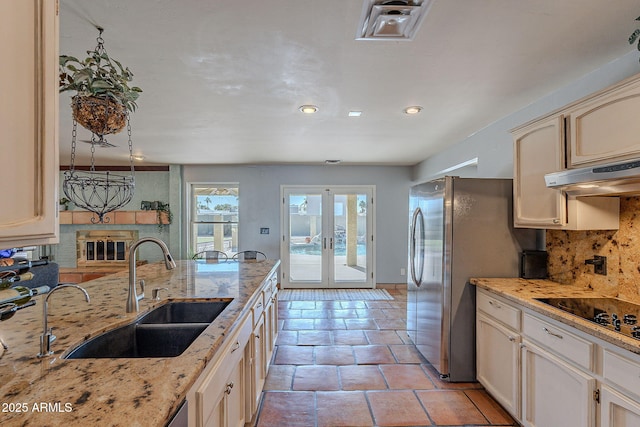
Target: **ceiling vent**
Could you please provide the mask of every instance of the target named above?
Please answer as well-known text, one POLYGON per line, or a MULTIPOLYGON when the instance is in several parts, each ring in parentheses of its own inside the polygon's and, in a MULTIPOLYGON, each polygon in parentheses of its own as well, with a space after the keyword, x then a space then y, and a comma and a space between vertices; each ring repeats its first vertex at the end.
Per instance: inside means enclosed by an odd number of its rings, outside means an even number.
POLYGON ((364 0, 363 10, 360 18, 356 40, 412 40, 425 17, 432 3, 432 0, 364 0))

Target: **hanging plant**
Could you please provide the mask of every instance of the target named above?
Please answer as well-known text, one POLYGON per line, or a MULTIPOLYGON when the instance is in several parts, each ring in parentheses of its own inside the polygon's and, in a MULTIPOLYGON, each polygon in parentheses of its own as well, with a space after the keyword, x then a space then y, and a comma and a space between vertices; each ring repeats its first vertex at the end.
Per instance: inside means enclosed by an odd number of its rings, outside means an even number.
MULTIPOLYGON (((637 28, 629 37, 628 42, 629 40, 629 44, 633 44, 637 42, 637 48, 640 52, 640 28, 637 28)), ((635 21, 640 21, 640 17, 639 17, 635 19, 637 20, 635 21)))
POLYGON ((87 57, 83 60, 67 55, 60 55, 59 60, 60 83, 59 92, 76 91, 76 95, 72 99, 72 110, 74 119, 84 127, 96 134, 101 135, 116 133, 124 129, 128 112, 134 112, 137 106, 136 101, 142 91, 138 86, 129 86, 133 78, 133 73, 118 61, 109 57, 104 47, 104 41, 101 36, 104 29, 98 27, 99 33, 96 49, 87 51, 87 57))

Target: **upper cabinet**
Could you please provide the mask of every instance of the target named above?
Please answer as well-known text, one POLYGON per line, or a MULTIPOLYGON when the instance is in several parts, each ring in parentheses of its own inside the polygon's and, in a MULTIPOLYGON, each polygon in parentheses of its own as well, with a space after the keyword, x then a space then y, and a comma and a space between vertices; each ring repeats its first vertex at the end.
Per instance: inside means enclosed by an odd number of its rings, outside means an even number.
POLYGON ((637 116, 640 109, 640 78, 633 78, 602 92, 570 109, 567 114, 569 134, 568 155, 568 167, 572 168, 640 157, 640 121, 637 116))
POLYGON ((2 167, 3 183, 3 207, 0 211, 0 249, 27 245, 57 243, 58 231, 57 203, 59 158, 58 149, 58 0, 3 0, 0 4, 0 54, 9 66, 0 67, 0 141, 4 158, 2 167))
POLYGON ((562 170, 565 162, 565 120, 564 115, 558 114, 535 121, 513 132, 514 142, 514 227, 530 228, 580 230, 619 229, 619 199, 615 197, 569 197, 563 191, 547 188, 544 179, 545 174, 562 170))
POLYGON ((619 228, 619 197, 572 197, 560 190, 547 188, 544 179, 545 174, 575 168, 640 157, 640 121, 636 117, 640 108, 640 74, 513 130, 514 146, 514 225, 518 227, 577 230, 610 230, 619 228))

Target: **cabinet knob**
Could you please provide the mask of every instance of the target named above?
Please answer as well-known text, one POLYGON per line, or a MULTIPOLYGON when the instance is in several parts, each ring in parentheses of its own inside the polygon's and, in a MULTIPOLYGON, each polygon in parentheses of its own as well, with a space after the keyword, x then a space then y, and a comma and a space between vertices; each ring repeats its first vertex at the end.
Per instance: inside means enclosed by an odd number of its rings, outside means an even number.
POLYGON ((510 342, 515 342, 516 340, 516 338, 512 336, 509 336, 508 338, 510 342))
POLYGON ((237 340, 232 350, 231 349, 231 353, 232 353, 239 349, 240 348, 240 344, 237 340))
POLYGON ((560 224, 560 219, 556 218, 554 218, 552 222, 555 224, 560 224))
POLYGON ((234 386, 234 384, 233 382, 229 382, 226 387, 225 392, 227 395, 231 394, 231 391, 234 386))

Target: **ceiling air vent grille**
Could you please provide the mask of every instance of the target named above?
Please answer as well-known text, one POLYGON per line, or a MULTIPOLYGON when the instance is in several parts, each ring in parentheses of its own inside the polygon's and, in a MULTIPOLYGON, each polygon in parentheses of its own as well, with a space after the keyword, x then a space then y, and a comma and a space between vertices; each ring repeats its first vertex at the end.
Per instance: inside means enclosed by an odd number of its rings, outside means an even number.
POLYGON ((360 18, 356 40, 412 40, 425 17, 433 0, 416 0, 412 1, 394 0, 364 0, 363 10, 360 18))

